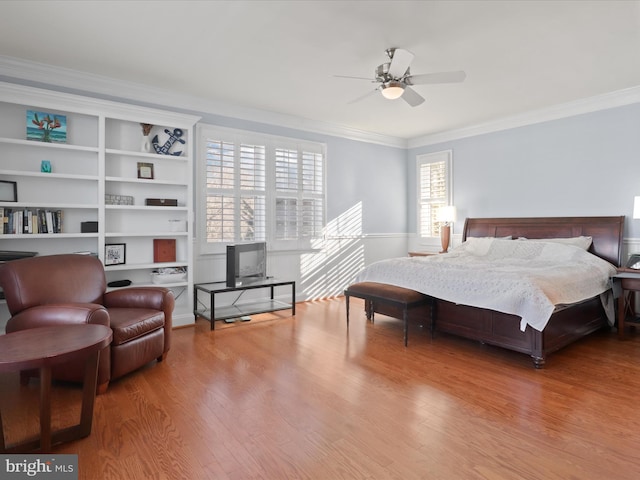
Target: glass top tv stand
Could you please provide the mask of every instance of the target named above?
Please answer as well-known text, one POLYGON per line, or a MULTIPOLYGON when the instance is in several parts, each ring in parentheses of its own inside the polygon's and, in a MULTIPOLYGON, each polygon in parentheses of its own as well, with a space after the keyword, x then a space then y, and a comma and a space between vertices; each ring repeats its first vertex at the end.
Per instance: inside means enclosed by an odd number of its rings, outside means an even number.
POLYGON ((293 317, 295 313, 295 281, 284 281, 274 278, 264 278, 258 280, 246 281, 234 287, 228 287, 226 282, 215 282, 194 284, 194 316, 204 318, 210 321, 211 330, 215 330, 215 321, 246 317, 255 314, 272 312, 282 310, 291 309, 293 317), (291 299, 290 303, 275 299, 274 294, 275 287, 286 287, 290 287, 291 293, 291 299), (243 297, 248 290, 269 289, 269 298, 253 298, 243 301, 243 297), (236 293, 236 298, 230 303, 216 304, 216 296, 224 294, 231 296, 236 293))

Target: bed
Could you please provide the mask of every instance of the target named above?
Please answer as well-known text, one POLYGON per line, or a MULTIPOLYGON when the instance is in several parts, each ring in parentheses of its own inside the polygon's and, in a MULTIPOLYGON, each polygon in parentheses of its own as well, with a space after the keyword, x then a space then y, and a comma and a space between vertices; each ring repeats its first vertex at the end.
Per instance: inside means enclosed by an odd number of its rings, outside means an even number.
MULTIPOLYGON (((536 368, 543 368, 548 355, 610 324, 611 312, 608 317, 603 304, 603 296, 599 294, 583 300, 555 307, 545 320, 543 328, 539 329, 523 322, 523 317, 488 308, 482 308, 445 300, 434 295, 434 307, 435 331, 448 333, 530 355, 536 368)), ((516 242, 520 239, 534 240, 591 237, 588 252, 609 262, 608 269, 620 266, 624 216, 609 217, 556 217, 534 218, 466 218, 463 233, 463 241, 492 238, 499 239, 513 238, 509 242, 516 242)), ((384 277, 368 277, 363 280, 384 282, 384 277)), ((392 315, 381 307, 378 313, 392 315)), ((390 285, 407 286, 390 280, 390 285)), ((415 288, 425 294, 430 294, 423 289, 415 288)), ((603 263, 596 259, 587 258, 595 262, 603 263)))

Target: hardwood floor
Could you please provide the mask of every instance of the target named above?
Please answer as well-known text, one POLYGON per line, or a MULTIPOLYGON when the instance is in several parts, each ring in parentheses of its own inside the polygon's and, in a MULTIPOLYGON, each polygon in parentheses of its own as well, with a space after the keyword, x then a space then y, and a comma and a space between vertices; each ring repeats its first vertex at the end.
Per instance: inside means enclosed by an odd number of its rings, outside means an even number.
MULTIPOLYGON (((638 479, 640 467, 640 332, 621 343, 613 332, 598 333, 549 357, 545 370, 535 370, 527 356, 440 334, 433 339, 417 325, 411 325, 408 348, 403 347, 401 321, 377 315, 375 324, 366 322, 360 300, 353 299, 350 331, 346 331, 343 298, 298 304, 295 319, 283 312, 261 322, 254 321, 211 332, 207 321, 173 332, 173 346, 165 362, 149 366, 110 385, 108 392, 96 399, 93 432, 88 438, 55 448, 54 453, 78 453, 80 479, 443 479, 540 480, 638 479)), ((16 374, 1 377, 2 409, 8 440, 37 431, 37 381, 21 389, 16 374)), ((80 389, 58 384, 54 389, 53 423, 71 422, 79 412, 80 389)))

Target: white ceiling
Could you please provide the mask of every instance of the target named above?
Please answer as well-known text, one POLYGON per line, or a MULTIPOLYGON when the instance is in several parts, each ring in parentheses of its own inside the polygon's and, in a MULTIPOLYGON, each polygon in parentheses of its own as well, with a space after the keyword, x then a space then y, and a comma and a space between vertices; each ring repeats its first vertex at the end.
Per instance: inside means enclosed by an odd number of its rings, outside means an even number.
POLYGON ((66 68, 203 99, 203 103, 230 105, 323 123, 405 139, 462 128, 640 85, 640 1, 625 1, 285 1, 4 1, 0 5, 0 55, 66 68), (375 67, 385 61, 385 48, 402 47, 416 54, 410 70, 415 74, 454 70, 466 70, 467 78, 463 84, 427 85, 413 87, 428 100, 414 109, 402 100, 389 101, 376 94, 355 103, 348 103, 376 87, 369 81, 337 78, 334 74, 373 78, 375 67))

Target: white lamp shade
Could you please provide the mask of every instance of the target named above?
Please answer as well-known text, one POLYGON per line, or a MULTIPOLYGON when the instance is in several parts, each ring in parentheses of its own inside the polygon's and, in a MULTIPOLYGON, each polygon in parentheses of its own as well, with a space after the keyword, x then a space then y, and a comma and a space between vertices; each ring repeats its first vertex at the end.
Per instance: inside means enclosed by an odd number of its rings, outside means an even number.
POLYGON ((455 222, 457 214, 455 206, 443 206, 438 209, 437 217, 437 221, 446 223, 455 222))
POLYGON ((633 218, 636 219, 640 219, 640 196, 635 196, 634 199, 633 218))

